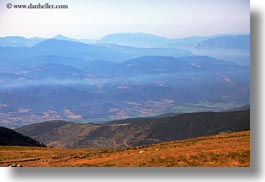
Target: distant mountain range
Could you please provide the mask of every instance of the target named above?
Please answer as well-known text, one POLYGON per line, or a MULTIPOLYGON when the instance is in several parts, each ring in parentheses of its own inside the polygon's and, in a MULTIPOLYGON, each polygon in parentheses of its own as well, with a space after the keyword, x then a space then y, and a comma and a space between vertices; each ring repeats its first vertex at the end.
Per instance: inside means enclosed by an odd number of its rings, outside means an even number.
POLYGON ((223 36, 211 38, 205 40, 200 42, 196 45, 196 48, 201 49, 234 49, 250 51, 250 36, 248 35, 236 35, 234 36, 223 36))
POLYGON ((169 39, 155 35, 144 33, 113 33, 115 34, 110 34, 105 36, 98 41, 101 43, 108 43, 126 46, 141 47, 152 48, 157 47, 161 47, 161 45, 163 45, 171 41, 169 39))
POLYGON ((63 121, 51 121, 24 126, 15 130, 42 142, 48 146, 53 147, 80 148, 124 148, 136 146, 146 145, 163 142, 210 135, 227 132, 246 130, 250 129, 250 113, 249 109, 247 110, 224 112, 187 113, 174 116, 163 117, 155 118, 136 118, 109 122, 105 124, 81 124, 63 121))
POLYGON ((249 35, 222 35, 207 37, 196 36, 179 39, 170 39, 143 33, 120 33, 108 35, 99 40, 94 40, 90 44, 60 35, 47 39, 36 38, 30 39, 18 37, 5 37, 0 40, 0 125, 13 128, 28 124, 50 120, 68 120, 76 122, 96 122, 100 123, 116 119, 152 116, 168 113, 177 113, 208 111, 222 111, 236 108, 250 103, 250 71, 247 65, 249 54, 249 35))
POLYGON ((15 131, 4 127, 0 127, 0 146, 29 146, 42 147, 46 146, 42 144, 35 140, 30 138, 30 137, 25 136, 15 131))
POLYGON ((194 54, 205 55, 228 61, 234 62, 238 64, 245 65, 249 65, 250 59, 250 34, 238 35, 226 35, 204 36, 194 36, 182 38, 174 39, 170 39, 154 35, 142 33, 118 33, 108 35, 102 38, 99 42, 106 43, 128 46, 154 48, 152 47, 174 48, 178 48, 185 49, 190 51, 194 54))
POLYGON ((32 47, 28 48, 23 47, 0 47, 0 57, 13 61, 19 59, 26 60, 33 57, 37 57, 50 55, 62 56, 60 57, 77 58, 82 59, 87 61, 92 60, 107 60, 115 62, 120 62, 129 59, 147 55, 153 55, 170 56, 179 57, 188 56, 192 55, 190 51, 181 49, 173 48, 154 48, 150 49, 146 48, 139 48, 119 46, 114 45, 112 46, 94 45, 71 41, 54 39, 50 39, 41 42, 32 47))
MULTIPOLYGON (((53 40, 69 41, 79 43, 79 45, 72 45, 74 49, 69 49, 65 52, 68 56, 77 57, 84 59, 102 59, 115 61, 119 61, 134 58, 141 56, 150 55, 177 56, 176 57, 191 55, 191 52, 196 55, 202 55, 209 56, 243 65, 250 65, 250 35, 248 34, 237 35, 231 34, 207 36, 193 36, 175 39, 171 39, 151 34, 143 33, 115 33, 104 36, 100 39, 73 39, 59 34, 49 39, 41 38, 27 38, 15 36, 5 37, 0 37, 0 46, 7 47, 32 47, 44 41, 53 40), (81 43, 90 44, 85 49, 81 43), (76 46, 80 46, 81 50, 77 52, 76 46)), ((41 52, 45 54, 51 54, 53 53, 58 55, 58 52, 62 57, 60 50, 70 44, 66 42, 58 43, 55 48, 52 42, 52 48, 53 52, 49 51, 41 52), (65 44, 64 46, 60 44, 65 44)), ((13 54, 20 54, 19 50, 13 50, 5 49, 4 51, 13 54)), ((35 52, 29 49, 27 56, 31 52, 35 52)), ((48 47, 50 42, 45 43, 48 47)), ((0 51, 0 53, 4 50, 0 51)))
POLYGON ((100 122, 131 117, 148 116, 156 115, 171 112, 178 113, 198 111, 220 111, 237 107, 249 103, 249 68, 203 56, 195 56, 178 58, 159 56, 145 56, 119 63, 115 63, 107 61, 83 61, 79 59, 73 59, 49 56, 36 59, 28 59, 28 67, 22 66, 13 73, 1 73, 0 83, 1 87, 0 92, 0 117, 2 126, 15 127, 31 123, 54 119, 63 119, 80 122, 95 121, 100 122))
MULTIPOLYGON (((59 34, 55 36, 50 38, 51 39, 62 40, 87 43, 90 44, 114 44, 122 46, 138 47, 143 48, 189 48, 194 47, 202 49, 203 48, 209 48, 236 49, 250 49, 250 34, 238 35, 229 34, 225 35, 201 36, 193 36, 175 39, 171 39, 151 34, 138 32, 140 33, 115 33, 107 35, 98 40, 80 39, 75 39, 63 36, 59 34)), ((43 41, 48 40, 47 38, 41 38, 37 37, 33 38, 28 38, 17 36, 8 36, 6 37, 0 37, 0 46, 9 47, 31 47, 43 41)))
POLYGON ((5 37, 0 37, 0 46, 7 47, 29 47, 33 46, 42 41, 46 39, 45 38, 41 38, 37 37, 33 38, 28 38, 17 36, 9 36, 5 37))

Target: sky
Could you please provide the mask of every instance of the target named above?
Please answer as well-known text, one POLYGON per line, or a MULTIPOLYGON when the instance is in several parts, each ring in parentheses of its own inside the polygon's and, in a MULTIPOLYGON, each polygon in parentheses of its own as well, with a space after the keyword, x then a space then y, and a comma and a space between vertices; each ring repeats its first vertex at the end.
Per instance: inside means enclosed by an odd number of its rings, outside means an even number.
POLYGON ((250 9, 249 0, 85 0, 17 0, 0 0, 0 36, 48 37, 52 37, 58 34, 74 38, 85 39, 98 39, 107 34, 125 32, 142 32, 154 34, 169 38, 178 38, 196 35, 200 36, 232 33, 235 34, 250 33, 250 9), (9 9, 5 6, 8 2, 14 5, 47 3, 57 5, 68 5, 68 9, 9 9))

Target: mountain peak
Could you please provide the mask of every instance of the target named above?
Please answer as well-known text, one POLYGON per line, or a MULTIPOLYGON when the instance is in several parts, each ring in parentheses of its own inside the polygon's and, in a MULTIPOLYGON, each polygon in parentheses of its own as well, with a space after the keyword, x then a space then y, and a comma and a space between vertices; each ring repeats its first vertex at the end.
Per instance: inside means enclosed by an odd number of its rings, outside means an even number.
POLYGON ((57 34, 57 35, 51 38, 52 39, 65 40, 73 40, 75 39, 69 38, 60 34, 57 34))

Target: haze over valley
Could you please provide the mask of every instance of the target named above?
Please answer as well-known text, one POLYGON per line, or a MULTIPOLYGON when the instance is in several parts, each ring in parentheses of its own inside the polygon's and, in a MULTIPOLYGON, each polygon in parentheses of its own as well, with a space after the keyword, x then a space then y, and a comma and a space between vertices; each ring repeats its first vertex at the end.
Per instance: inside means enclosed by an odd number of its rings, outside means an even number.
POLYGON ((28 124, 50 120, 65 120, 83 123, 91 122, 100 123, 112 120, 140 117, 146 117, 169 113, 180 113, 206 111, 222 111, 239 107, 249 104, 249 34, 243 35, 218 35, 205 37, 195 36, 185 38, 171 39, 144 33, 119 33, 107 35, 98 40, 74 39, 58 35, 49 39, 43 38, 0 37, 0 46, 0 125, 8 127, 18 127, 28 124))

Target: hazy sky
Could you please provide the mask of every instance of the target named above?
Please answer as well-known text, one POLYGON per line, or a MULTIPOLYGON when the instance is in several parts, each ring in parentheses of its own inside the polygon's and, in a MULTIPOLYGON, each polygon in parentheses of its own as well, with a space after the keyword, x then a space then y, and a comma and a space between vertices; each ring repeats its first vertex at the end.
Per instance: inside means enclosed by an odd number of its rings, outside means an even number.
POLYGON ((208 35, 228 33, 250 33, 250 17, 249 0, 59 0, 0 0, 0 36, 18 35, 28 37, 51 37, 57 34, 61 34, 75 38, 99 38, 109 33, 126 32, 142 32, 155 34, 166 37, 173 38, 195 35, 208 35), (36 4, 40 3, 59 4, 64 4, 68 5, 69 9, 6 9, 6 3, 19 4, 36 4))

